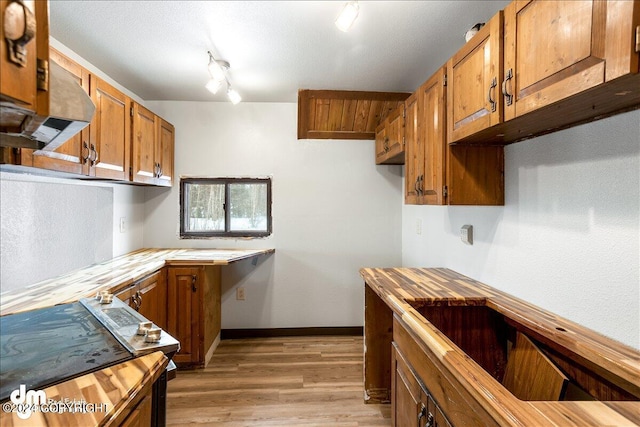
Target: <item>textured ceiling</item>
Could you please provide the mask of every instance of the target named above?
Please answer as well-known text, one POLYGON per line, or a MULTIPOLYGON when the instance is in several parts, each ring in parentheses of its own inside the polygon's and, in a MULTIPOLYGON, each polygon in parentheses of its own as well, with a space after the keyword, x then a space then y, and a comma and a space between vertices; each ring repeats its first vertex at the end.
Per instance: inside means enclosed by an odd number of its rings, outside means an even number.
POLYGON ((478 22, 485 22, 509 1, 360 1, 360 16, 348 34, 340 32, 333 23, 344 3, 340 1, 73 1, 50 0, 50 33, 57 40, 100 69, 113 79, 145 100, 224 101, 224 94, 213 95, 203 87, 207 81, 208 50, 232 64, 228 74, 235 89, 249 102, 296 102, 298 88, 412 92, 464 44, 464 32, 478 22))

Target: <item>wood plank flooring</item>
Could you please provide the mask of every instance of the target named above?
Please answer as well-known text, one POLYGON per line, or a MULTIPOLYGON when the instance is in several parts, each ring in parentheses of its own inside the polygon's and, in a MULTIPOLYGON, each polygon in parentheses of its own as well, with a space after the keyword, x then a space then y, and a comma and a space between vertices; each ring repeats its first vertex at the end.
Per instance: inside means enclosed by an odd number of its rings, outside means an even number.
POLYGON ((178 377, 168 383, 167 414, 167 425, 174 426, 195 424, 227 427, 244 426, 328 426, 337 427, 360 426, 391 426, 390 405, 364 404, 363 399, 363 337, 339 336, 291 337, 223 340, 206 368, 192 371, 178 371, 178 377))

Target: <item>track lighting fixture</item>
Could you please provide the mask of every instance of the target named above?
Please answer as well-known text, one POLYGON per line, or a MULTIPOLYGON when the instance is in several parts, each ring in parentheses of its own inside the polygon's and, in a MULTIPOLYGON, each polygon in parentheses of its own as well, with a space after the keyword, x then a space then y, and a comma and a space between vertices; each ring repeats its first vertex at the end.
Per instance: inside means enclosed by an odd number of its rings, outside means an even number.
POLYGON ((210 79, 205 86, 211 93, 216 94, 226 81, 227 87, 227 96, 230 102, 235 105, 241 101, 241 97, 238 92, 231 88, 231 84, 226 74, 230 67, 229 62, 222 60, 218 60, 214 58, 210 51, 208 51, 209 59, 208 68, 210 79))
POLYGON ((359 14, 359 9, 358 0, 348 1, 336 19, 335 24, 341 31, 346 32, 351 28, 359 14))

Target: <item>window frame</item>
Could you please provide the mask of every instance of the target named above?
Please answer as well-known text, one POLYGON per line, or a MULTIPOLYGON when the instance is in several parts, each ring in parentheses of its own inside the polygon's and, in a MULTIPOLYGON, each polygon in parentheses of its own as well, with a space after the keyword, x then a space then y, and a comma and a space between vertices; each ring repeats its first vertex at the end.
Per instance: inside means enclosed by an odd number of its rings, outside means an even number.
POLYGON ((179 197, 180 209, 180 239, 201 239, 221 237, 237 237, 242 238, 265 237, 272 235, 272 181, 270 177, 264 178, 243 178, 221 177, 214 178, 210 177, 180 177, 180 193, 179 197), (190 184, 224 184, 224 203, 223 208, 225 220, 225 231, 185 231, 186 207, 185 199, 187 194, 186 186, 190 184), (267 208, 267 231, 237 230, 230 230, 231 222, 231 209, 227 209, 230 205, 230 192, 229 188, 230 184, 242 184, 240 183, 261 184, 266 184, 267 190, 266 198, 267 208))

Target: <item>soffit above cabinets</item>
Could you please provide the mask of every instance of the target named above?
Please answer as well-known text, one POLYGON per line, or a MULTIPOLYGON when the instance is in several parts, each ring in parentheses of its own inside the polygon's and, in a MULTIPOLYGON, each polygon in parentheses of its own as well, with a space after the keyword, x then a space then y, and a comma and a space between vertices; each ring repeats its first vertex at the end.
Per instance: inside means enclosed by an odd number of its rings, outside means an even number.
POLYGON ((410 94, 401 92, 375 92, 353 91, 323 90, 300 90, 298 94, 298 139, 355 139, 359 140, 374 139, 376 128, 388 115, 408 98, 410 94))

